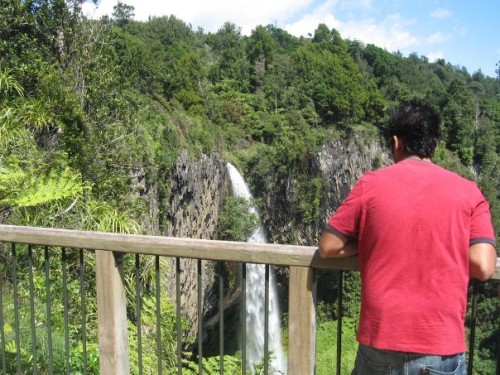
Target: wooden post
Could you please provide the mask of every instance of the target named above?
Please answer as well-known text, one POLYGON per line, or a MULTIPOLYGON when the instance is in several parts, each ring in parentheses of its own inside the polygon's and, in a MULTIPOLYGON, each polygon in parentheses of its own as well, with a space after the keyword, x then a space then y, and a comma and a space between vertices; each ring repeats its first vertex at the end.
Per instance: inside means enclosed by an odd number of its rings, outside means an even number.
POLYGON ((294 375, 315 374, 316 310, 315 312, 316 289, 316 283, 313 276, 313 268, 305 267, 290 267, 289 286, 289 336, 288 359, 288 375, 294 375))
POLYGON ((128 337, 127 330, 126 304, 122 262, 121 261, 120 254, 109 251, 95 250, 96 262, 97 305, 98 315, 99 341, 100 363, 100 374, 105 375, 129 375, 128 337))

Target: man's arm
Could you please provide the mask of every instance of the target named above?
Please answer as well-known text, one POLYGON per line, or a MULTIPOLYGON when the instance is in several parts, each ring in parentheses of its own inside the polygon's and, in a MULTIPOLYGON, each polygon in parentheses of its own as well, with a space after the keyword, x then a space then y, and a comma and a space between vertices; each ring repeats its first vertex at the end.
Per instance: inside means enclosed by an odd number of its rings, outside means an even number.
POLYGON ((497 259, 495 247, 488 243, 478 243, 470 246, 469 249, 469 273, 471 278, 475 278, 483 281, 487 280, 492 277, 495 271, 496 265, 496 259, 497 259))
POLYGON ((319 254, 321 258, 327 258, 346 257, 354 255, 358 253, 357 241, 325 230, 320 240, 319 245, 319 254))

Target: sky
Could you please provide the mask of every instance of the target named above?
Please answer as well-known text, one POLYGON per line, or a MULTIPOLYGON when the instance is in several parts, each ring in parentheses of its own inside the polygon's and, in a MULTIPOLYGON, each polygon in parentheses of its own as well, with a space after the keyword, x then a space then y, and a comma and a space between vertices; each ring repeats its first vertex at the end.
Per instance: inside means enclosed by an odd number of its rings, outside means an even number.
MULTIPOLYGON (((500 59, 500 32, 497 24, 500 19, 500 1, 496 0, 122 0, 123 3, 134 7, 135 20, 145 21, 151 16, 168 16, 172 15, 190 25, 195 32, 200 27, 206 32, 217 32, 225 22, 231 22, 241 28, 242 35, 250 35, 256 26, 270 24, 285 30, 296 37, 312 35, 320 23, 336 29, 344 39, 357 40, 365 44, 373 44, 390 52, 400 51, 405 57, 414 52, 419 56, 425 56, 431 61, 441 58, 455 66, 465 67, 470 74, 480 71, 486 76, 497 77, 496 69, 500 59)), ((91 1, 84 4, 84 11, 90 18, 99 18, 104 15, 111 15, 118 0, 99 0, 97 8, 91 1)))

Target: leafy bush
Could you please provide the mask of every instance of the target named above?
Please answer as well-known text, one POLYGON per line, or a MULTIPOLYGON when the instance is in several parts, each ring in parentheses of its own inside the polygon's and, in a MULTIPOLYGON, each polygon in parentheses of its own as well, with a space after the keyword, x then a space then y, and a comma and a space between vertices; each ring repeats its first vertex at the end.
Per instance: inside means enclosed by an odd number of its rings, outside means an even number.
POLYGON ((239 241, 245 242, 257 227, 258 227, 259 223, 258 215, 249 211, 252 206, 252 202, 242 197, 227 197, 224 205, 219 224, 219 228, 220 238, 224 240, 239 241))

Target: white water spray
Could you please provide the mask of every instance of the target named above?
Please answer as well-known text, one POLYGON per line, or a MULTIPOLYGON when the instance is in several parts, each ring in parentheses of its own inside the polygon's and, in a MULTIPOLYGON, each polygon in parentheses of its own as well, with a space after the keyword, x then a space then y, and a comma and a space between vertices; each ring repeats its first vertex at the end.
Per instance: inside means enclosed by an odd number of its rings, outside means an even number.
MULTIPOLYGON (((247 264, 247 295, 246 299, 247 313, 246 323, 247 331, 246 347, 247 349, 247 362, 252 375, 254 372, 254 365, 261 363, 264 356, 264 336, 265 318, 264 314, 265 304, 265 289, 263 285, 265 278, 265 265, 257 264, 247 264)), ((270 268, 269 277, 269 324, 268 328, 269 334, 268 347, 271 352, 270 366, 275 370, 270 374, 286 374, 286 365, 281 345, 281 338, 280 317, 274 273, 270 268)), ((233 194, 236 196, 251 199, 253 198, 242 176, 232 164, 228 163, 227 166, 232 184, 233 194)), ((259 225, 247 242, 258 243, 266 243, 266 240, 263 227, 259 225)), ((252 206, 249 211, 258 215, 256 209, 252 206)))

